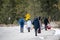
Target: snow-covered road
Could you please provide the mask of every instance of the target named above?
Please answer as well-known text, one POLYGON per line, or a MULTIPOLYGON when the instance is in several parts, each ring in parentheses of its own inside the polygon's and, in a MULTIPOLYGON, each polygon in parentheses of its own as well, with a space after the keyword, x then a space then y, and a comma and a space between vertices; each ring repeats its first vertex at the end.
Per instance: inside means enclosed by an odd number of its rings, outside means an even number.
POLYGON ((56 29, 53 29, 46 31, 45 32, 44 28, 40 34, 38 34, 37 38, 34 34, 34 29, 32 29, 30 33, 26 31, 28 30, 25 28, 24 29, 24 33, 20 33, 20 27, 18 26, 14 26, 16 27, 0 27, 0 40, 60 40, 59 38, 60 38, 60 30, 56 29), (59 33, 57 33, 58 31, 59 33))

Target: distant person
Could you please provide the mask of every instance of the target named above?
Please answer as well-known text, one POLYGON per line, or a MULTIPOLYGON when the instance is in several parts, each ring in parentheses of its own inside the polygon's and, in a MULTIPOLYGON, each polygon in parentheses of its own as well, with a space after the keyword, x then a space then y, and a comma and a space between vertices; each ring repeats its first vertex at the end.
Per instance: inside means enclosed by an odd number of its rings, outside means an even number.
POLYGON ((49 22, 47 17, 46 19, 45 17, 44 21, 45 29, 46 31, 47 29, 48 26, 47 26, 49 22))
POLYGON ((35 32, 35 36, 37 36, 37 30, 40 26, 38 18, 34 18, 33 23, 32 23, 34 26, 35 32))
POLYGON ((32 26, 32 23, 30 19, 28 19, 27 22, 27 24, 28 31, 29 33, 32 26))
POLYGON ((41 33, 41 24, 42 26, 41 21, 41 17, 39 16, 38 18, 40 26, 38 29, 38 33, 41 33))
POLYGON ((22 32, 23 32, 24 26, 24 22, 25 22, 23 18, 21 18, 20 20, 19 18, 20 30, 22 32))

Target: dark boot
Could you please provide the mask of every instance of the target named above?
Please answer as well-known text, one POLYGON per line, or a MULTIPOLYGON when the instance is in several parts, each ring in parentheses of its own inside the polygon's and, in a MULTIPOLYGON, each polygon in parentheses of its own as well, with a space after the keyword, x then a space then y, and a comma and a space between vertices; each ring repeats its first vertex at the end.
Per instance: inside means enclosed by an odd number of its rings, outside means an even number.
POLYGON ((41 33, 41 29, 39 27, 38 32, 39 33, 41 33))
POLYGON ((35 36, 37 36, 37 30, 35 30, 35 36))
POLYGON ((28 32, 30 32, 30 28, 28 28, 28 32))
POLYGON ((45 29, 47 32, 47 25, 45 25, 45 29))

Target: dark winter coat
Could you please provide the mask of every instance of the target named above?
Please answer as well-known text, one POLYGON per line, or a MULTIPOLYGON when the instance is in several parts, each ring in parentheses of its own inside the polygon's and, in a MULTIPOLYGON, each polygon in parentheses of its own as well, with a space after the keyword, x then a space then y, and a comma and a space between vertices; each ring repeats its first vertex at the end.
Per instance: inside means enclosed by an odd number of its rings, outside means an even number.
POLYGON ((36 30, 40 27, 39 20, 40 19, 36 18, 34 19, 32 24, 34 25, 34 29, 36 30))
POLYGON ((44 19, 44 23, 46 26, 49 22, 47 18, 44 19))

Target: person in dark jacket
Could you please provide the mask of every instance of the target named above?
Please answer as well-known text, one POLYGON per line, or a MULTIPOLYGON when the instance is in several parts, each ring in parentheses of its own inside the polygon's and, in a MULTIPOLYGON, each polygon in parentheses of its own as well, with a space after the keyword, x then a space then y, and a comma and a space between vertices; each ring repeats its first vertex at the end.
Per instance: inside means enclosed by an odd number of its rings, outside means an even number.
POLYGON ((40 26, 38 29, 38 33, 41 33, 41 17, 40 16, 38 17, 40 26))
POLYGON ((19 18, 20 30, 22 32, 23 32, 24 24, 24 19, 22 17, 20 20, 19 18))
POLYGON ((44 21, 45 26, 45 30, 47 30, 47 24, 49 23, 48 18, 45 18, 44 21))
POLYGON ((34 26, 35 32, 35 36, 37 36, 37 30, 40 26, 38 18, 34 18, 33 23, 32 23, 34 26))

